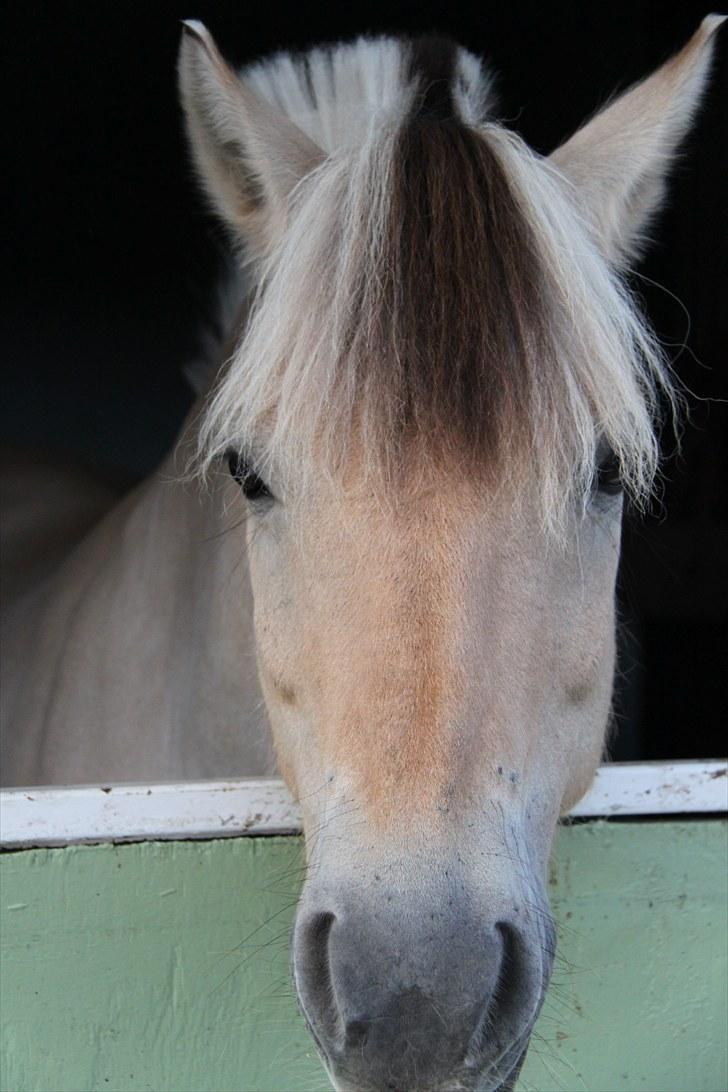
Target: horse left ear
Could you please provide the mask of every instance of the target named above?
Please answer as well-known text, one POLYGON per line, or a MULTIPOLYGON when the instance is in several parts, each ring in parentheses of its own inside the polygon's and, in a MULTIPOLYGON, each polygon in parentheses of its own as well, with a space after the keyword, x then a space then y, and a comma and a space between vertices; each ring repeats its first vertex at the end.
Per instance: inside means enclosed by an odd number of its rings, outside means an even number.
POLYGON ((664 195, 667 171, 678 146, 688 130, 705 85, 713 52, 715 32, 727 17, 709 14, 683 49, 650 76, 630 89, 602 110, 550 156, 551 160, 573 184, 582 209, 597 232, 598 240, 608 259, 618 266, 625 266, 641 254, 651 218, 658 210, 664 195))
POLYGON ((292 121, 244 84, 221 56, 212 37, 201 22, 184 21, 178 66, 180 91, 192 153, 201 182, 216 211, 255 257, 262 257, 275 243, 285 225, 290 194, 297 184, 321 162, 324 153, 292 121))

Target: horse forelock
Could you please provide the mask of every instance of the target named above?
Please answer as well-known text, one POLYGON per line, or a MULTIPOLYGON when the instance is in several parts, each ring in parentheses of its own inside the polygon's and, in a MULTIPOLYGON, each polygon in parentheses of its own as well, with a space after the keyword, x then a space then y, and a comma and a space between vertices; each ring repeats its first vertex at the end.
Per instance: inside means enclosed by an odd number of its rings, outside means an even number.
MULTIPOLYGON (((445 40, 422 39, 399 46, 400 111, 373 111, 356 147, 333 148, 321 167, 298 187, 287 232, 264 270, 248 327, 226 370, 203 423, 201 441, 207 462, 231 445, 254 450, 264 465, 338 473, 348 467, 355 447, 365 475, 382 474, 391 481, 417 451, 441 462, 457 456, 495 479, 529 477, 537 484, 545 522, 557 526, 574 498, 588 489, 599 444, 608 444, 618 456, 627 487, 639 498, 649 493, 656 462, 653 422, 657 387, 667 385, 658 348, 617 277, 601 257, 560 176, 512 134, 483 115, 488 88, 472 57, 445 40)), ((316 83, 314 61, 306 69, 306 87, 316 83)), ((335 52, 325 62, 336 71, 335 52)))

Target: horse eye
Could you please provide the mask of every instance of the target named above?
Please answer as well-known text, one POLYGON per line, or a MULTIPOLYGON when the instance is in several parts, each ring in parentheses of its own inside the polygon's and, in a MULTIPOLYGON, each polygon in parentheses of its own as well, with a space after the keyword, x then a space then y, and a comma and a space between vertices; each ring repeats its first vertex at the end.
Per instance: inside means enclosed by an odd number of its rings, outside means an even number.
POLYGON ((623 487, 621 477, 621 469, 619 461, 615 453, 610 450, 599 460, 595 475, 595 491, 604 495, 615 496, 622 492, 623 487))
POLYGON ((272 498, 272 494, 267 485, 246 461, 244 457, 236 452, 232 451, 227 453, 227 461, 230 472, 235 481, 239 484, 246 498, 251 501, 255 501, 272 498))

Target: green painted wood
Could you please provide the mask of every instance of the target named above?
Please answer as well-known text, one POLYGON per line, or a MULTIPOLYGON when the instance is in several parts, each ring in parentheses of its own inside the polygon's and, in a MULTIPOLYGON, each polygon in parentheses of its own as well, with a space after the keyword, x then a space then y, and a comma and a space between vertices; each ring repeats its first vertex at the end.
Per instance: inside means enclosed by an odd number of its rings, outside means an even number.
MULTIPOLYGON (((295 838, 238 839, 203 842, 155 843, 24 851, 2 857, 2 1092, 80 1092, 148 1090, 155 1092, 312 1092, 329 1088, 296 1010, 288 975, 288 937, 301 875, 300 842, 295 838)), ((726 1092, 726 824, 715 820, 583 824, 561 830, 551 872, 551 893, 560 928, 560 950, 555 975, 519 1087, 526 1092, 627 1092, 726 1092)))

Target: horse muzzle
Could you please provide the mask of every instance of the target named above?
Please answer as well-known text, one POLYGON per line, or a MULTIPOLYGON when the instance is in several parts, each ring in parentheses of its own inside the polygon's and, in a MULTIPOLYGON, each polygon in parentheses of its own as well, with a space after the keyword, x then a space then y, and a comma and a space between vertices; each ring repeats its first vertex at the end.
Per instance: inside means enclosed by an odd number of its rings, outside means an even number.
POLYGON ((424 897, 381 883, 345 889, 314 883, 304 892, 294 931, 293 962, 295 983, 303 1013, 336 1088, 344 1092, 446 1092, 450 1090, 507 1091, 517 1076, 550 974, 554 947, 553 925, 545 903, 535 913, 520 905, 506 914, 507 897, 496 900, 503 905, 495 915, 479 910, 477 900, 455 881, 424 897))

